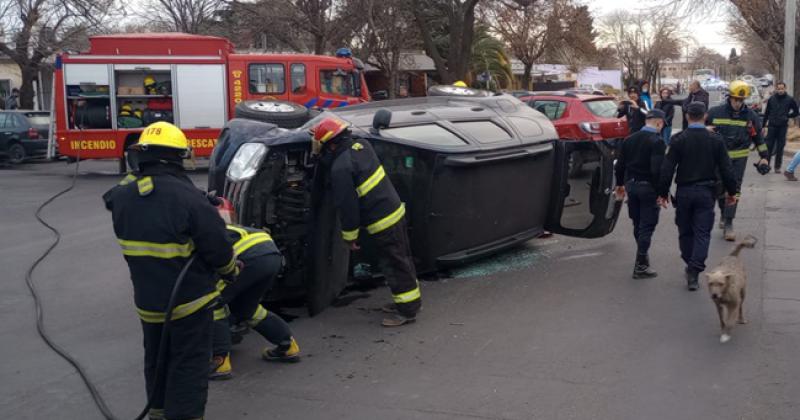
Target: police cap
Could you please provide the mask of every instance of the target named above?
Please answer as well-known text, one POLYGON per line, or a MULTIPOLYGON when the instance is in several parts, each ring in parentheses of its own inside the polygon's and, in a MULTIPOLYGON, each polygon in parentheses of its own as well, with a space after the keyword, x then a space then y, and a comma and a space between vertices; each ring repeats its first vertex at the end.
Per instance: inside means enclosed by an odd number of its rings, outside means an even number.
POLYGON ((703 102, 695 101, 688 105, 686 110, 687 114, 693 117, 700 117, 705 114, 707 110, 705 105, 703 102))
POLYGON ((649 111, 646 115, 646 119, 660 119, 665 120, 666 115, 665 112, 659 109, 654 109, 649 111))

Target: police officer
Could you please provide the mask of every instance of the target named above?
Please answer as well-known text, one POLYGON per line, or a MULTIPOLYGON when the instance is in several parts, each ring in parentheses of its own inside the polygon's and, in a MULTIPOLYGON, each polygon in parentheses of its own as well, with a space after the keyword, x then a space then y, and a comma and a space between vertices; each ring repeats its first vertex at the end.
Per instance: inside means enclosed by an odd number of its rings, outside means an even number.
POLYGON ((765 140, 768 147, 770 157, 775 156, 775 163, 774 167, 775 173, 780 173, 783 157, 789 118, 797 117, 800 113, 797 103, 786 91, 786 84, 781 81, 776 84, 775 93, 768 99, 763 118, 763 127, 768 127, 767 136, 765 140))
POLYGON ((662 166, 657 189, 659 197, 658 204, 665 208, 669 200, 669 189, 677 167, 677 175, 675 179, 677 190, 672 204, 676 207, 676 223, 678 227, 681 257, 686 264, 685 272, 689 291, 694 291, 699 288, 698 279, 699 273, 704 271, 714 219, 714 204, 719 184, 717 173, 721 176, 722 184, 727 192, 726 205, 735 205, 737 198, 738 184, 722 137, 707 130, 704 123, 706 111, 705 105, 700 102, 693 102, 686 107, 688 123, 687 129, 673 136, 662 166))
POLYGON ((621 201, 627 192, 629 217, 632 219, 634 227, 634 237, 637 243, 637 253, 632 277, 636 279, 657 277, 657 273, 651 269, 648 254, 652 237, 659 218, 659 207, 657 203, 656 187, 666 147, 660 134, 665 124, 665 112, 658 109, 648 111, 645 126, 639 131, 630 135, 621 144, 615 168, 616 174, 616 198, 621 201))
MULTIPOLYGON (((230 285, 218 284, 221 289, 221 304, 225 305, 214 311, 214 332, 213 355, 209 379, 226 379, 232 377, 232 369, 230 359, 230 350, 232 345, 229 315, 234 323, 244 322, 276 347, 263 349, 262 358, 267 361, 296 362, 300 361, 300 349, 287 323, 279 315, 265 309, 260 303, 261 299, 271 288, 283 265, 281 254, 270 235, 262 230, 228 223, 226 226, 229 242, 233 247, 237 260, 242 261, 242 268, 236 282, 230 285)), ((217 198, 218 208, 226 203, 222 199, 217 198)), ((223 219, 226 213, 220 210, 223 219)))
POLYGON ((186 137, 180 129, 166 122, 157 122, 147 127, 132 148, 139 154, 139 172, 128 176, 103 196, 105 204, 112 214, 114 230, 129 268, 133 284, 136 309, 140 317, 144 336, 146 386, 151 408, 150 419, 194 419, 203 417, 207 396, 208 361, 211 353, 212 307, 219 295, 215 286, 219 275, 230 281, 239 273, 232 247, 226 241, 225 225, 202 191, 196 188, 185 174, 181 163, 189 151, 186 137), (177 293, 177 304, 174 308, 167 346, 165 372, 156 372, 159 347, 169 299, 179 274, 192 257, 194 258, 177 293))
MULTIPOLYGON (((745 99, 750 96, 750 85, 743 81, 732 81, 729 88, 729 96, 726 102, 709 110, 706 123, 724 139, 737 181, 737 199, 741 192, 741 187, 746 167, 750 144, 754 142, 761 159, 755 166, 762 175, 769 173, 769 151, 763 140, 761 122, 756 113, 743 104, 745 99)), ((727 207, 724 198, 719 198, 718 202, 721 214, 719 227, 724 230, 724 238, 729 241, 735 241, 735 234, 733 224, 737 208, 736 204, 727 207)))
POLYGON ((394 327, 414 322, 421 305, 421 295, 409 243, 405 218, 405 208, 369 142, 351 137, 348 123, 335 117, 328 117, 319 122, 313 129, 313 142, 320 144, 314 148, 322 149, 321 164, 330 170, 334 200, 340 215, 343 239, 350 244, 351 250, 359 250, 358 240, 360 230, 366 230, 379 252, 382 271, 386 277, 395 302, 383 308, 389 315, 381 322, 384 327, 394 327))

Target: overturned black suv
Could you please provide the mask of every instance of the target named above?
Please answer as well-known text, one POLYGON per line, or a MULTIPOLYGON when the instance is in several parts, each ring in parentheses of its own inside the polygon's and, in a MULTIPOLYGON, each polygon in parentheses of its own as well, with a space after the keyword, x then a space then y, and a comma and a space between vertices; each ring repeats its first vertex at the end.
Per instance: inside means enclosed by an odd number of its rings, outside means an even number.
MULTIPOLYGON (((370 260, 369 243, 352 256, 343 240, 325 172, 316 170, 308 129, 330 112, 351 123, 354 136, 371 141, 388 175, 406 206, 411 245, 418 272, 425 273, 492 254, 540 235, 544 230, 584 238, 601 237, 613 230, 621 205, 612 198, 613 175, 611 149, 599 142, 558 141, 556 130, 547 118, 510 95, 480 97, 428 97, 368 103, 324 112, 297 129, 289 130, 262 122, 240 119, 231 120, 222 131, 211 159, 208 188, 233 201, 240 224, 268 229, 284 254, 286 266, 269 299, 306 298, 312 316, 330 304, 347 284, 356 260, 370 260), (569 173, 573 156, 593 154, 598 158, 569 173), (385 113, 375 113, 382 108, 391 112, 389 119, 385 113)), ((362 234, 362 241, 369 242, 369 236, 362 234)))

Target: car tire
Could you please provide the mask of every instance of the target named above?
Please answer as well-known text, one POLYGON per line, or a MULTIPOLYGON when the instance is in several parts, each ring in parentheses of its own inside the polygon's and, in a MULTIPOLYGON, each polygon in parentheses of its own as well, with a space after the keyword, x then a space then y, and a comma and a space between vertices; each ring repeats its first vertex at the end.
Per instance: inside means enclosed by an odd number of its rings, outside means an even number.
POLYGON ((12 143, 8 148, 9 162, 13 164, 18 164, 23 163, 26 158, 26 153, 24 147, 19 143, 12 143))
POLYGON ((235 117, 242 118, 271 123, 283 128, 297 128, 301 126, 309 120, 309 112, 307 108, 301 105, 286 101, 272 100, 256 100, 252 101, 243 101, 237 104, 235 108, 235 117))
POLYGON ((443 96, 466 97, 486 97, 491 96, 491 92, 477 89, 447 85, 435 85, 430 87, 429 87, 427 92, 428 96, 443 96))

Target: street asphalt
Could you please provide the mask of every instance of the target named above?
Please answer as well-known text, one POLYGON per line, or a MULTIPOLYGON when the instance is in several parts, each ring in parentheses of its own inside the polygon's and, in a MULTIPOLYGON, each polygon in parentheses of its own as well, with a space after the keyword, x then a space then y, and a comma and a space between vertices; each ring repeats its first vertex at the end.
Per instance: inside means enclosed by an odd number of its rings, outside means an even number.
MULTIPOLYGON (((424 306, 417 323, 398 329, 382 329, 377 308, 390 299, 384 288, 361 292, 363 297, 309 319, 302 308, 281 308, 282 312, 299 316, 290 323, 305 357, 298 365, 275 365, 259 360, 264 341, 251 332, 233 353, 234 380, 211 384, 206 419, 633 419, 798 419, 800 410, 800 363, 796 362, 800 339, 800 223, 796 212, 800 187, 777 174, 762 176, 748 168, 736 229, 760 238, 755 249, 741 252, 750 277, 745 312, 750 324, 734 328, 733 341, 721 346, 715 309, 705 289, 691 294, 685 288, 673 209, 663 210, 650 257, 660 277, 641 281, 630 279, 635 248, 625 209, 614 232, 605 238, 590 240, 553 236, 450 272, 450 276, 421 283, 424 306)), ((44 303, 46 331, 83 364, 114 412, 121 418, 133 418, 145 403, 142 369, 141 329, 133 308, 128 272, 99 196, 120 179, 113 162, 83 162, 75 190, 54 202, 43 216, 64 233, 60 245, 33 276, 44 303)), ((6 417, 17 419, 98 419, 102 418, 74 369, 48 349, 36 333, 32 300, 24 282, 25 271, 54 238, 34 217, 35 208, 47 197, 69 185, 72 166, 57 162, 28 164, 0 170, 1 211, 0 259, 4 292, 0 296, 0 378, 0 406, 6 417)), ((715 228, 708 265, 712 266, 732 248, 715 228)), ((205 173, 192 174, 199 186, 205 186, 205 173)))

